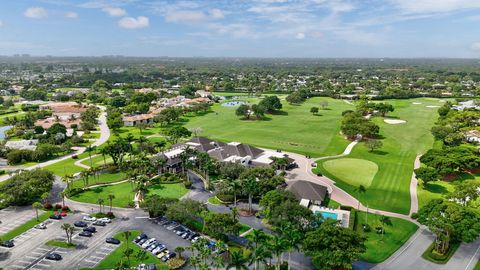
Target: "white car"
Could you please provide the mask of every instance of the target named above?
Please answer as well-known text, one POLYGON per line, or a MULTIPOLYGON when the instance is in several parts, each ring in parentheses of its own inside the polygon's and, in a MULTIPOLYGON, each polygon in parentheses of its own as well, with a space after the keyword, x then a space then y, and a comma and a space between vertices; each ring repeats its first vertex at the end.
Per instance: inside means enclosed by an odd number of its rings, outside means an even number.
POLYGON ((38 229, 46 229, 47 228, 45 224, 44 223, 40 223, 36 225, 35 228, 38 229))
POLYGON ((144 243, 143 243, 141 247, 145 249, 146 248, 157 239, 154 238, 152 238, 148 240, 144 243))
POLYGON ((94 217, 89 216, 85 216, 84 215, 83 220, 88 221, 93 221, 91 222, 98 220, 94 217))
POLYGON ((102 218, 99 218, 98 220, 103 222, 106 223, 111 223, 111 219, 110 219, 106 217, 102 218))

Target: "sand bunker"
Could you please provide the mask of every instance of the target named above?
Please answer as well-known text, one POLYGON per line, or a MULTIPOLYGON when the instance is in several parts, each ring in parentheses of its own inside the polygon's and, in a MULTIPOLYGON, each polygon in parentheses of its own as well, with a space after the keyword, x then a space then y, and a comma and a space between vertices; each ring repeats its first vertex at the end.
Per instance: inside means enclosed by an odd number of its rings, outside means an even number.
POLYGON ((423 103, 417 102, 412 102, 413 105, 419 105, 423 103))
POLYGON ((407 122, 405 120, 393 119, 384 119, 384 122, 388 124, 403 124, 407 122))
POLYGON ((441 106, 433 105, 429 105, 425 107, 429 108, 438 108, 441 106))

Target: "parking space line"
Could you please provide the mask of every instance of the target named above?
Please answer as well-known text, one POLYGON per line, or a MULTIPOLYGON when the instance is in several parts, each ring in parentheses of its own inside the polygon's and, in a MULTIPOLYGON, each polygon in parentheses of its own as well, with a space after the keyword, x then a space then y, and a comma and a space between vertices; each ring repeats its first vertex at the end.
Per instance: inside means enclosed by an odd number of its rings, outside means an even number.
POLYGON ((92 263, 96 265, 98 262, 99 261, 94 261, 87 259, 84 260, 87 262, 92 263))

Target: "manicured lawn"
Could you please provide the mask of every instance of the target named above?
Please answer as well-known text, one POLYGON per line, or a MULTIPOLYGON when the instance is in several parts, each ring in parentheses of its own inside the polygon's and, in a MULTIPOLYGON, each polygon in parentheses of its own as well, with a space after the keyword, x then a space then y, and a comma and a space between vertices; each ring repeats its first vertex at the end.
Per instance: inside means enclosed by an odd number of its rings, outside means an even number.
POLYGON ((94 158, 92 154, 91 164, 90 161, 90 157, 89 159, 87 155, 87 159, 83 160, 81 163, 88 166, 98 167, 104 165, 104 163, 109 164, 109 163, 113 163, 113 159, 109 156, 105 156, 105 161, 104 158, 102 155, 94 156, 94 158))
MULTIPOLYGON (((378 170, 366 193, 359 196, 362 203, 372 208, 408 214, 410 207, 410 196, 409 187, 413 169, 413 164, 416 156, 425 152, 433 146, 433 137, 429 131, 438 117, 437 110, 433 108, 427 108, 426 105, 437 105, 442 104, 435 99, 421 98, 423 99, 393 100, 388 100, 396 109, 389 116, 408 121, 407 123, 394 125, 384 123, 383 118, 377 116, 373 119, 380 127, 380 134, 383 138, 383 147, 371 153, 362 142, 355 147, 349 157, 372 161, 378 165, 378 170), (413 105, 412 102, 421 102, 421 105, 413 105)), ((358 182, 340 177, 326 170, 322 164, 328 161, 321 160, 318 167, 320 171, 337 182, 338 186, 357 198, 358 196, 354 191, 357 186, 358 182)))
POLYGON ((391 218, 392 226, 385 225, 385 233, 383 237, 375 231, 375 227, 381 226, 379 215, 372 214, 368 213, 368 223, 372 230, 366 233, 363 230, 361 224, 365 223, 365 212, 357 212, 356 230, 367 235, 367 240, 366 245, 367 249, 366 253, 362 254, 361 259, 373 263, 378 263, 384 261, 389 257, 397 250, 415 233, 418 228, 418 226, 408 221, 396 218, 391 218))
POLYGON ((3 235, 0 236, 1 240, 10 240, 14 238, 32 228, 36 225, 48 219, 52 212, 49 211, 39 214, 39 218, 37 222, 37 220, 34 212, 32 209, 32 219, 17 227, 8 232, 3 235))
MULTIPOLYGON (((92 176, 89 177, 89 180, 88 185, 104 184, 109 183, 117 182, 122 180, 126 178, 126 173, 122 172, 117 172, 115 173, 105 173, 100 175, 99 174, 97 179, 96 179, 92 176)), ((84 181, 81 179, 77 180, 76 180, 71 184, 71 188, 80 188, 84 187, 84 181)))
POLYGON ((84 170, 84 168, 74 165, 74 163, 78 160, 89 156, 86 152, 79 155, 78 154, 78 159, 75 159, 69 158, 45 167, 44 169, 48 170, 55 174, 62 177, 66 175, 71 175, 75 173, 80 172, 84 170))
POLYGON ((464 181, 471 181, 480 182, 480 174, 471 174, 463 173, 454 181, 449 182, 445 181, 441 181, 429 182, 424 188, 421 182, 417 190, 419 201, 419 207, 420 207, 428 203, 430 200, 444 197, 448 193, 454 191, 455 185, 464 181))
POLYGON ((186 189, 183 183, 176 183, 174 184, 159 184, 151 186, 151 187, 148 194, 151 195, 156 194, 162 197, 178 199, 184 195, 188 192, 188 191, 187 187, 186 189))
POLYGON ((474 270, 480 270, 480 259, 475 266, 474 270))
POLYGON ((70 198, 76 201, 94 204, 97 204, 98 199, 101 198, 105 200, 105 206, 109 206, 108 195, 114 193, 115 197, 112 201, 112 205, 115 207, 127 207, 129 202, 133 201, 134 197, 134 192, 132 191, 132 187, 131 183, 127 182, 121 184, 109 186, 99 187, 93 188, 83 192, 75 195, 70 198))
POLYGON ((46 243, 45 244, 45 245, 50 246, 60 247, 65 248, 75 248, 77 245, 73 243, 70 244, 64 241, 52 240, 51 240, 46 243))
MULTIPOLYGON (((127 207, 129 202, 133 201, 134 197, 134 193, 132 190, 132 183, 127 182, 116 185, 100 187, 93 188, 78 194, 71 197, 71 199, 76 201, 94 204, 96 204, 99 198, 105 199, 105 205, 108 206, 109 204, 108 198, 108 194, 114 194, 116 198, 112 200, 112 205, 115 207, 127 207)), ((179 183, 175 184, 161 184, 155 185, 150 187, 148 195, 157 194, 163 197, 170 198, 174 198, 178 199, 189 191, 184 187, 183 183, 179 183)))
POLYGON ((378 170, 378 166, 373 162, 366 160, 360 159, 346 158, 337 159, 329 160, 323 163, 323 167, 330 173, 343 180, 355 186, 363 185, 367 188, 369 187, 374 177, 378 170))
POLYGON ((212 196, 214 197, 210 197, 208 200, 208 203, 218 205, 223 203, 215 196, 212 196))
MULTIPOLYGON (((265 121, 241 120, 235 114, 236 107, 228 107, 217 104, 211 107, 213 111, 202 116, 184 117, 187 121, 185 125, 188 128, 200 128, 204 131, 200 135, 223 141, 237 141, 257 146, 288 151, 315 156, 340 154, 349 143, 340 134, 341 112, 354 107, 342 101, 329 98, 311 98, 301 105, 290 105, 284 100, 285 96, 281 96, 283 107, 282 112, 273 115, 267 114, 265 121), (319 115, 312 115, 309 111, 312 106, 320 107, 320 101, 329 101, 329 110, 320 110, 319 115)), ((252 103, 258 103, 261 99, 246 97, 242 99, 252 103)))
POLYGON ((460 242, 456 242, 450 243, 450 244, 449 248, 445 255, 441 255, 439 254, 434 251, 435 243, 434 241, 423 253, 422 256, 423 260, 424 259, 432 262, 438 264, 446 264, 449 260, 455 253, 461 243, 460 242))
POLYGON ((133 239, 140 234, 140 231, 131 231, 132 233, 130 237, 126 239, 123 232, 117 234, 113 237, 118 239, 122 242, 114 251, 100 262, 94 269, 102 270, 105 269, 113 269, 117 267, 118 262, 122 260, 126 260, 124 255, 124 251, 128 248, 133 249, 133 254, 130 258, 130 266, 135 267, 142 263, 149 264, 156 264, 160 270, 167 270, 169 269, 167 265, 163 263, 157 258, 149 252, 147 252, 147 259, 141 261, 137 259, 135 255, 142 249, 132 242, 133 239))
POLYGON ((244 224, 240 224, 240 226, 239 235, 251 229, 251 227, 248 227, 250 226, 244 224))

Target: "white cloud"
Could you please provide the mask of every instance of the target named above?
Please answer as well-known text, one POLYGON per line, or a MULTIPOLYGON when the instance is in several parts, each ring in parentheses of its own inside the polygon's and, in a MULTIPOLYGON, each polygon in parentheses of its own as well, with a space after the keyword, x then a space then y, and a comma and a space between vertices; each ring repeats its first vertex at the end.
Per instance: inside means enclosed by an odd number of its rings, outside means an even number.
POLYGON ((130 29, 144 28, 149 26, 149 18, 144 16, 140 16, 136 17, 125 17, 119 20, 118 25, 123 28, 130 29))
POLYGON ((167 22, 182 23, 196 23, 203 22, 207 20, 207 17, 203 12, 199 11, 192 11, 187 10, 183 11, 172 11, 167 13, 165 17, 165 18, 167 22))
POLYGON ((300 32, 301 33, 297 33, 295 37, 297 39, 304 39, 305 38, 305 34, 300 32))
POLYGON ((480 1, 476 0, 391 0, 396 6, 404 12, 409 13, 445 13, 465 9, 473 9, 480 8, 480 1))
POLYGON ((24 15, 29 18, 39 19, 48 17, 48 13, 46 9, 39 7, 31 7, 26 10, 25 9, 24 15))
POLYGON ((78 14, 75 12, 67 12, 63 15, 67 18, 74 19, 78 18, 78 14))
POLYGON ((216 9, 211 9, 209 12, 210 16, 214 19, 222 19, 224 18, 224 14, 222 10, 215 8, 216 9))
POLYGON ((118 17, 125 16, 127 14, 126 10, 121 8, 115 7, 105 7, 101 9, 110 16, 114 17, 118 17))
POLYGON ((472 44, 471 43, 470 49, 471 47, 471 50, 475 51, 479 51, 480 53, 480 42, 476 42, 472 44))
POLYGON ((0 27, 3 27, 4 25, 3 21, 0 20, 0 27))

